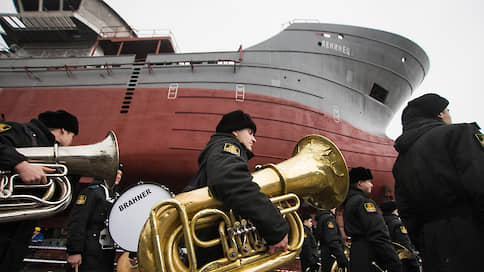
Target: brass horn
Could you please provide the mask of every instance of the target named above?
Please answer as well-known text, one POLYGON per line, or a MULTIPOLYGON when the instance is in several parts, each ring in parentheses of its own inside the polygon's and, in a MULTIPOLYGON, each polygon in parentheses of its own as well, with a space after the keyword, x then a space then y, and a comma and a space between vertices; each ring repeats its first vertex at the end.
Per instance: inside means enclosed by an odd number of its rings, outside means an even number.
POLYGON ((109 187, 114 183, 119 165, 118 143, 114 132, 110 131, 103 141, 91 145, 69 146, 62 146, 40 147, 18 148, 16 150, 27 157, 28 162, 56 169, 55 173, 46 174, 48 182, 44 184, 23 184, 19 179, 18 175, 9 171, 0 171, 0 223, 5 222, 30 219, 36 219, 51 215, 66 209, 72 197, 71 188, 67 175, 79 175, 104 179, 109 187))
POLYGON ((315 207, 322 209, 334 208, 343 202, 348 191, 349 182, 346 164, 341 152, 331 141, 321 135, 310 135, 301 139, 294 148, 293 157, 276 165, 270 164, 253 173, 253 181, 259 185, 262 192, 269 196, 278 207, 290 225, 289 240, 289 250, 271 255, 266 254, 263 242, 254 226, 244 219, 238 218, 230 211, 228 213, 222 210, 222 203, 210 196, 207 187, 180 194, 171 199, 160 202, 153 207, 141 233, 138 248, 139 267, 141 272, 154 271, 268 271, 295 259, 299 253, 303 243, 304 235, 302 223, 296 212, 299 206, 299 196, 315 207), (207 264, 201 268, 197 266, 194 245, 205 247, 221 244, 224 252, 224 257, 207 264), (220 238, 208 241, 202 241, 197 237, 195 230, 214 225, 218 227, 220 238), (188 267, 179 256, 180 240, 184 240, 187 252, 188 267))

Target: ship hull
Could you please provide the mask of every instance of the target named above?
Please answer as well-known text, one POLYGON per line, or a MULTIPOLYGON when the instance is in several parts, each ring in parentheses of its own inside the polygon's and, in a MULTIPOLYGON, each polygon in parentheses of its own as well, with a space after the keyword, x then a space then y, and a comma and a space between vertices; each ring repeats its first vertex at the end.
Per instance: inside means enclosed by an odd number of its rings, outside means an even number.
POLYGON ((7 112, 6 119, 27 122, 41 110, 64 108, 77 114, 80 122, 80 133, 73 144, 84 144, 97 142, 104 137, 107 130, 114 130, 118 137, 121 159, 126 167, 125 185, 143 181, 151 181, 167 185, 175 192, 180 192, 197 169, 197 157, 214 131, 217 123, 224 113, 237 109, 241 109, 251 114, 258 127, 256 138, 255 156, 250 163, 252 169, 256 164, 277 163, 290 157, 296 142, 307 134, 318 134, 328 137, 340 148, 347 162, 350 167, 362 165, 373 170, 376 186, 374 194, 380 195, 382 186, 392 186, 391 168, 396 156, 391 139, 371 134, 329 114, 289 100, 250 93, 246 94, 243 101, 236 99, 236 92, 228 90, 182 88, 178 89, 176 97, 169 97, 169 90, 165 88, 137 88, 136 93, 136 100, 132 101, 128 114, 121 114, 118 109, 124 98, 125 89, 110 88, 26 89, 5 88, 0 91, 2 112, 7 112))

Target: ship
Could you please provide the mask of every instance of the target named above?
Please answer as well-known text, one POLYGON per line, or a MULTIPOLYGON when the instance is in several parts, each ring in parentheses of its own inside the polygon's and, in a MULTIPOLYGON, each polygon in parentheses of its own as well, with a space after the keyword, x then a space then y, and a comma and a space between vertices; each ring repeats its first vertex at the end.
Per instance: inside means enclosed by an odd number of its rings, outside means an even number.
POLYGON ((257 125, 255 155, 249 166, 280 162, 289 158, 297 142, 306 135, 317 134, 327 137, 340 149, 349 167, 363 166, 371 169, 374 179, 372 198, 379 202, 392 197, 393 179, 391 170, 397 155, 393 147, 394 141, 386 135, 385 130, 401 105, 407 101, 423 80, 429 69, 429 60, 424 50, 411 40, 394 33, 355 26, 307 22, 293 22, 277 34, 252 46, 231 51, 184 53, 179 52, 172 32, 144 32, 134 29, 114 10, 101 0, 73 0, 45 1, 19 0, 13 2, 18 13, 0 14, 0 23, 4 30, 3 37, 9 47, 0 51, 0 120, 26 122, 46 110, 64 109, 76 115, 80 123, 80 132, 74 141, 75 145, 95 143, 103 139, 109 130, 115 131, 119 143, 120 159, 124 163, 125 175, 122 182, 125 187, 144 181, 163 184, 175 193, 181 192, 198 168, 197 159, 223 114, 238 109, 249 113, 257 125))

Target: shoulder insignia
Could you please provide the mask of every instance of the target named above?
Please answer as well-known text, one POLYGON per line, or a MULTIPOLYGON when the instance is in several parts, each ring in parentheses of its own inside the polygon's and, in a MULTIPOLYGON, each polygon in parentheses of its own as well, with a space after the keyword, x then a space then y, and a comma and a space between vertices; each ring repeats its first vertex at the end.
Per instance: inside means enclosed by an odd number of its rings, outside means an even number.
POLYGON ((476 133, 475 136, 479 142, 482 148, 484 148, 484 134, 478 133, 476 133))
POLYGON ((365 204, 364 202, 364 206, 365 210, 369 213, 373 213, 376 212, 376 208, 374 204, 370 202, 366 202, 365 204))
POLYGON ((87 199, 87 196, 85 195, 79 195, 79 196, 76 202, 77 205, 84 205, 87 199))
POLYGON ((329 227, 327 228, 333 229, 335 227, 333 223, 334 222, 329 221, 327 225, 329 227))
POLYGON ((240 149, 236 146, 230 143, 225 143, 224 147, 224 151, 225 151, 232 154, 239 156, 240 156, 240 149))
POLYGON ((304 234, 304 238, 307 238, 307 234, 305 232, 304 234))
POLYGON ((11 126, 7 124, 0 123, 0 133, 3 132, 7 131, 7 130, 11 129, 11 126))
POLYGON ((401 233, 406 234, 408 234, 406 227, 402 225, 403 226, 400 226, 401 233))

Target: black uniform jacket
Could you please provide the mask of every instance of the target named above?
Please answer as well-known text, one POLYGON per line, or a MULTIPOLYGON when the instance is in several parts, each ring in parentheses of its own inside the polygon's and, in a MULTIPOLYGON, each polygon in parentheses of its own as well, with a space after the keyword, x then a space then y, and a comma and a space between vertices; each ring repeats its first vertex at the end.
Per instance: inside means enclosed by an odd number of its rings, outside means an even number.
POLYGON ((310 228, 304 225, 304 240, 300 256, 303 271, 305 271, 305 269, 309 267, 313 268, 316 264, 318 262, 317 249, 317 242, 310 228))
POLYGON ((411 242, 408 235, 408 232, 401 219, 397 215, 393 214, 384 214, 384 216, 383 216, 388 228, 391 240, 392 241, 404 246, 405 247, 411 251, 414 251, 414 247, 411 242))
MULTIPOLYGON (((13 171, 14 166, 23 161, 28 160, 25 156, 16 151, 16 148, 24 147, 47 146, 53 146, 55 142, 55 138, 44 124, 36 119, 32 119, 30 122, 25 124, 13 122, 6 122, 0 123, 0 170, 4 170, 13 171)), ((34 227, 34 221, 15 221, 0 224, 0 271, 16 271, 20 269, 20 265, 24 257, 28 251, 28 245, 31 239, 34 227)))
POLYGON ((72 210, 71 216, 68 227, 67 251, 70 255, 81 254, 82 258, 82 262, 81 267, 82 271, 96 270, 97 271, 106 271, 105 267, 112 269, 114 258, 114 250, 103 250, 99 241, 100 231, 107 227, 105 221, 107 218, 112 204, 106 200, 106 192, 102 186, 103 182, 95 179, 88 187, 81 191, 72 210))
POLYGON ((316 236, 320 243, 321 257, 323 268, 329 271, 328 267, 330 268, 335 259, 330 255, 333 255, 337 258, 346 258, 344 254, 344 246, 340 229, 337 223, 335 215, 330 211, 323 210, 325 211, 318 211, 317 216, 317 227, 316 236))
POLYGON ((36 119, 32 119, 30 122, 25 124, 13 122, 8 122, 0 123, 0 170, 12 170, 14 166, 23 161, 28 160, 25 156, 16 151, 16 148, 42 146, 53 146, 55 143, 55 137, 45 125, 40 121, 36 119))
POLYGON ((259 185, 253 182, 251 173, 248 165, 248 161, 254 154, 250 151, 231 134, 225 133, 218 133, 213 135, 202 152, 199 157, 199 165, 205 164, 205 170, 201 172, 200 181, 201 186, 207 185, 212 195, 223 203, 226 208, 231 209, 237 214, 249 220, 255 225, 259 232, 269 245, 275 244, 282 240, 289 230, 288 224, 283 218, 278 209, 270 201, 266 195, 261 192, 259 185))
POLYGON ((350 270, 354 272, 359 271, 375 271, 371 262, 375 261, 377 265, 392 272, 401 271, 401 264, 394 248, 391 243, 387 227, 382 216, 376 207, 375 202, 368 197, 363 191, 351 187, 344 204, 344 226, 346 234, 351 237, 352 243, 350 253, 350 270))
POLYGON ((484 257, 482 246, 484 242, 484 151, 481 134, 476 123, 465 123, 448 125, 437 119, 420 118, 407 123, 403 128, 403 134, 395 141, 395 147, 399 154, 393 168, 393 174, 395 178, 395 190, 397 205, 401 217, 408 230, 412 242, 423 255, 425 271, 432 271, 430 266, 437 271, 465 270, 463 265, 478 265, 484 257))

